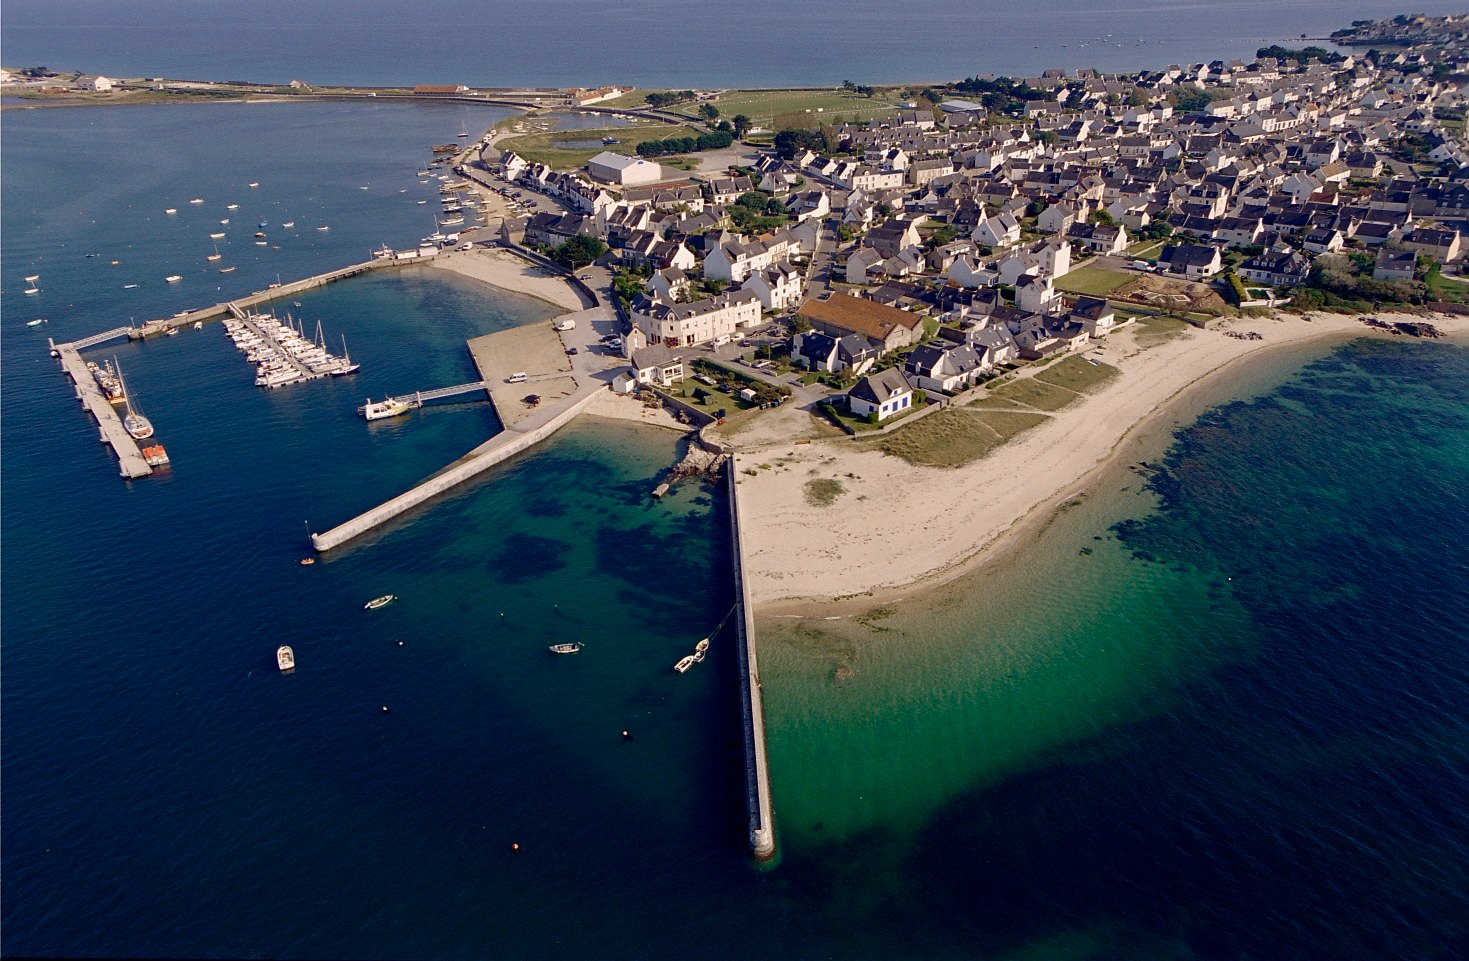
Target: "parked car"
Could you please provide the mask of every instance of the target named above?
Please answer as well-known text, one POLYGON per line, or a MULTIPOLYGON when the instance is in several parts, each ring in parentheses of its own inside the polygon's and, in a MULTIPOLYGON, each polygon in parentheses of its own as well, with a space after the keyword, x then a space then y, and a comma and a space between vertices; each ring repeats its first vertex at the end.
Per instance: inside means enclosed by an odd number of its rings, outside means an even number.
POLYGON ((578 355, 578 348, 573 346, 566 349, 566 353, 569 355, 578 355))

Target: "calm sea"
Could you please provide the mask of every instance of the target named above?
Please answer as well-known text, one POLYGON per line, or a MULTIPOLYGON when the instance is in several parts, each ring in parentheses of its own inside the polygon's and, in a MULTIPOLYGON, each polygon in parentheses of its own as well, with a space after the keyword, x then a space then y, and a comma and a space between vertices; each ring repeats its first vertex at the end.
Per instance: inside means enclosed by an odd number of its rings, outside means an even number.
MULTIPOLYGON (((702 0, 648 0, 630 5, 591 0, 548 0, 529 6, 446 0, 425 5, 372 0, 250 0, 230 4, 143 0, 115 6, 80 0, 7 0, 2 14, 6 63, 121 75, 374 85, 453 83, 484 86, 559 86, 619 83, 643 86, 781 86, 952 80, 978 73, 1033 75, 1048 67, 1092 66, 1104 70, 1130 70, 1222 58, 1250 58, 1261 45, 1307 37, 1320 38, 1358 18, 1377 18, 1404 11, 1380 0, 1136 0, 1122 5, 1066 0, 1020 6, 1003 0, 851 0, 838 6, 816 0, 755 0, 734 6, 702 0)), ((1457 13, 1462 5, 1446 0, 1413 3, 1414 12, 1457 13)))
POLYGON ((1469 349, 1438 344, 1358 343, 1276 376, 1182 431, 1157 476, 1119 471, 1008 563, 856 623, 778 621, 764 625, 763 666, 782 861, 761 872, 744 857, 736 670, 727 638, 688 676, 669 668, 731 605, 722 492, 687 486, 655 506, 646 494, 679 452, 672 434, 590 421, 347 551, 302 569, 307 537, 427 475, 498 429, 487 404, 453 404, 370 426, 352 412, 363 396, 461 382, 471 375, 464 337, 549 316, 546 305, 419 269, 365 277, 304 296, 293 312, 349 340, 360 376, 264 393, 218 326, 110 349, 176 462, 168 475, 126 484, 45 350, 46 331, 65 339, 360 258, 376 243, 407 244, 429 229, 415 170, 465 119, 458 108, 288 104, 8 112, 4 118, 1 508, 4 621, 0 756, 5 805, 0 932, 6 954, 362 958, 1307 958, 1454 957, 1468 916, 1469 596, 1469 349), (226 256, 240 267, 226 286, 203 258, 230 202, 226 256), (300 669, 282 677, 271 656, 282 641, 295 646, 300 669), (576 658, 551 658, 544 646, 572 638, 588 645, 576 658), (370 615, 361 603, 389 591, 402 600, 370 615), (22 276, 38 272, 41 295, 19 294, 22 276))

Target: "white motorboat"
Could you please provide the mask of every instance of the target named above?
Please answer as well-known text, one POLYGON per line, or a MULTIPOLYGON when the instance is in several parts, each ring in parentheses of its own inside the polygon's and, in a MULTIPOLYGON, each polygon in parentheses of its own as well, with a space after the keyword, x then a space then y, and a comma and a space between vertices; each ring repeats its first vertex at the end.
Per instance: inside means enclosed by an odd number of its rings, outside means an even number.
POLYGON ((392 603, 397 599, 396 595, 388 594, 372 599, 364 605, 364 609, 369 610, 375 610, 386 606, 392 603))
POLYGON ((413 409, 414 405, 409 401, 397 398, 390 398, 376 403, 370 401, 358 410, 368 421, 393 417, 403 414, 413 409))
POLYGON ((168 283, 174 283, 178 282, 182 280, 182 276, 175 274, 173 275, 168 275, 164 280, 168 283))
POLYGON ((674 670, 679 673, 684 673, 691 668, 696 661, 694 655, 686 655, 677 662, 674 666, 674 670))
POLYGON ((548 650, 555 654, 572 654, 580 652, 583 645, 579 642, 569 642, 567 643, 560 643, 549 646, 548 650))
POLYGON ((291 647, 287 645, 281 645, 276 652, 277 661, 279 669, 283 672, 288 672, 294 670, 295 666, 295 662, 294 653, 291 647))

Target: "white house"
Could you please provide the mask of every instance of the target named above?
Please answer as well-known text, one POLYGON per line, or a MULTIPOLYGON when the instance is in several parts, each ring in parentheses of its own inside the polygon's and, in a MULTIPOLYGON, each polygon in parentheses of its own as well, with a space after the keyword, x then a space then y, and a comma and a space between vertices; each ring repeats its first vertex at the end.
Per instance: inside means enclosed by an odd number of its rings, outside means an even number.
POLYGON ((88 82, 88 88, 96 92, 109 92, 113 90, 115 85, 114 81, 104 76, 99 75, 88 82))
POLYGON ((739 290, 685 304, 670 304, 648 301, 641 302, 632 312, 633 323, 646 335, 650 344, 660 343, 672 347, 686 347, 709 343, 720 345, 733 339, 738 329, 757 326, 761 319, 761 302, 752 291, 739 290))
POLYGON ((913 387, 900 369, 890 368, 880 372, 862 377, 848 393, 850 411, 856 416, 865 417, 875 412, 878 422, 912 407, 913 387))
POLYGON ((588 173, 595 179, 605 182, 624 186, 643 185, 656 182, 662 179, 662 170, 658 163, 641 158, 628 156, 609 151, 603 151, 590 159, 587 164, 588 173))
POLYGON ((740 289, 754 293, 765 311, 782 311, 800 304, 804 291, 802 272, 783 262, 753 273, 745 280, 740 289))

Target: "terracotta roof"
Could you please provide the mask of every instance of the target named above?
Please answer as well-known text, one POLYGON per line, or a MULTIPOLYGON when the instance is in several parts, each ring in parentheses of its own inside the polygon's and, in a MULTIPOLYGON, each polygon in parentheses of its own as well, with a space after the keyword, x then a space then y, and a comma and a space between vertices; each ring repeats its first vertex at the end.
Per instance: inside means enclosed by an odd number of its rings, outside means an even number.
POLYGON ((905 327, 914 331, 921 323, 921 317, 913 313, 840 293, 834 293, 824 300, 809 300, 800 307, 799 313, 811 321, 820 321, 840 329, 863 334, 880 342, 885 341, 895 327, 905 327))

